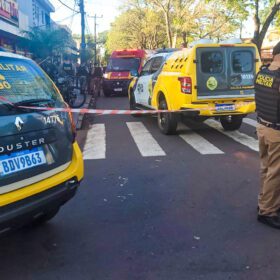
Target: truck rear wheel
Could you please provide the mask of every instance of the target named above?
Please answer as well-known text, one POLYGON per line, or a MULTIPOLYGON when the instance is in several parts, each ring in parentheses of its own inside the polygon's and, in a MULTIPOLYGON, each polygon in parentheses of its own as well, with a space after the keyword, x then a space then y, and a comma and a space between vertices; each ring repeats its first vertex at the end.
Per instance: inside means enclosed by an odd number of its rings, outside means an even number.
MULTIPOLYGON (((176 133, 178 121, 176 114, 172 113, 158 113, 158 124, 160 131, 164 134, 168 135, 172 135, 176 133)), ((166 101, 164 99, 160 101, 159 105, 159 109, 165 110, 169 109, 168 108, 166 101)))
POLYGON ((220 118, 220 121, 224 129, 224 130, 228 131, 232 131, 237 130, 239 129, 242 123, 243 117, 244 116, 224 116, 220 118))
POLYGON ((111 93, 107 90, 103 89, 104 96, 106 97, 110 97, 111 95, 111 93))

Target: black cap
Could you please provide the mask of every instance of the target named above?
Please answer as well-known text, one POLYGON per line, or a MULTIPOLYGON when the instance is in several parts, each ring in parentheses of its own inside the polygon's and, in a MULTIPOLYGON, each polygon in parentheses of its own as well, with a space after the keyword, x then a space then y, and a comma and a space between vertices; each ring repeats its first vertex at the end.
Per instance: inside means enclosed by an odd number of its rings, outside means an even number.
POLYGON ((280 54, 280 42, 278 42, 273 49, 273 53, 272 51, 273 56, 278 55, 276 54, 280 54))

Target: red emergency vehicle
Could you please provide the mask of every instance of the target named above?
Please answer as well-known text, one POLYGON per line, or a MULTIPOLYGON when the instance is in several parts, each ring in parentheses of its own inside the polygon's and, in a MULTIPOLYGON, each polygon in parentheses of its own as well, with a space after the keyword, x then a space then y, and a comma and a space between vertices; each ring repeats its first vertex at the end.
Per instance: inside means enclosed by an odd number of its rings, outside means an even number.
POLYGON ((122 50, 117 50, 113 52, 108 62, 108 65, 104 74, 103 79, 103 91, 105 96, 109 96, 115 94, 128 94, 128 89, 130 82, 133 77, 138 75, 140 72, 146 56, 145 50, 135 49, 126 49, 122 50))

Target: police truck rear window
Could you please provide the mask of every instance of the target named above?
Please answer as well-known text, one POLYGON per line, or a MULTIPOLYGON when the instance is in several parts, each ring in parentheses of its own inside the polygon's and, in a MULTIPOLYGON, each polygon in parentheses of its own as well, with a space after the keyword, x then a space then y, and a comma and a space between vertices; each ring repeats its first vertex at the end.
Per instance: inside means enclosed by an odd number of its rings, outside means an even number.
POLYGON ((254 63, 253 62, 253 53, 249 51, 234 51, 232 55, 232 64, 234 72, 239 73, 241 73, 252 72, 254 63))
POLYGON ((0 96, 3 97, 13 103, 25 101, 33 99, 49 99, 55 101, 62 100, 60 96, 50 80, 44 73, 36 64, 31 61, 22 59, 0 57, 0 96))
POLYGON ((217 51, 206 51, 208 52, 203 52, 201 56, 201 63, 202 71, 203 73, 216 74, 221 73, 223 70, 223 56, 221 52, 217 51))

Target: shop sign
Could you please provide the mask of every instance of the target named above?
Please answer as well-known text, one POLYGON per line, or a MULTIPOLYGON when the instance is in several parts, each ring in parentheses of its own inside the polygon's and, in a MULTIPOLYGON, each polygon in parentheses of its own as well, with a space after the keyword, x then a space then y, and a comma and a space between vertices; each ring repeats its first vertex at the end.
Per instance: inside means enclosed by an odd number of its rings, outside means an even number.
POLYGON ((16 25, 18 25, 19 21, 18 14, 19 14, 18 9, 18 5, 17 0, 0 0, 0 18, 4 19, 16 25))

